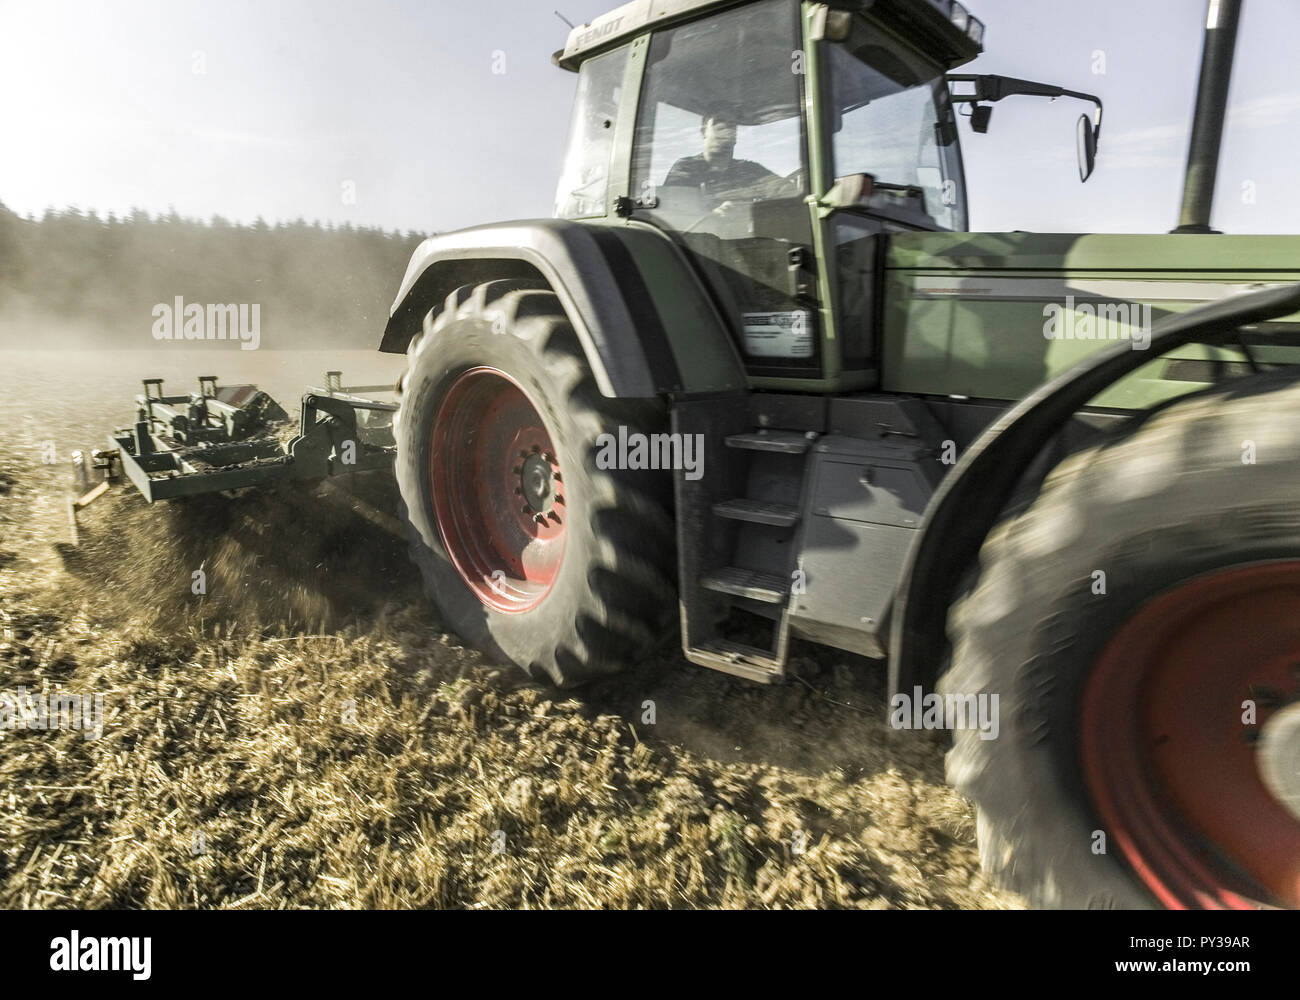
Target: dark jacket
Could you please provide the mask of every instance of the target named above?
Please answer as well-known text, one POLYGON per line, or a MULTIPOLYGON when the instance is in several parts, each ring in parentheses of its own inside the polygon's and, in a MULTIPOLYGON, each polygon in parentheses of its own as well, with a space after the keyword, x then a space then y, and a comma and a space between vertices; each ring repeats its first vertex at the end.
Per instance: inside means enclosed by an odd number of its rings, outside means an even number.
POLYGON ((663 187, 683 186, 696 188, 713 197, 722 197, 727 195, 748 196, 745 190, 766 180, 777 178, 775 174, 756 162, 744 160, 732 159, 723 169, 713 169, 702 154, 679 159, 670 170, 663 187))

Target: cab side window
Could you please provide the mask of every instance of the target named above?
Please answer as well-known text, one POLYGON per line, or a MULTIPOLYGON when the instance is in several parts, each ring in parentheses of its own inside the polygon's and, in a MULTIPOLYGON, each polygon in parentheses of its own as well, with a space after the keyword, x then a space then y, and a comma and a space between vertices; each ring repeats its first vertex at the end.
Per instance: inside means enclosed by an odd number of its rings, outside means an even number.
POLYGON ((632 193, 638 217, 670 233, 693 260, 735 327, 742 350, 757 366, 806 368, 816 364, 815 305, 790 266, 791 252, 812 242, 805 149, 801 33, 798 4, 792 0, 767 0, 654 34, 649 47, 632 152, 632 193))

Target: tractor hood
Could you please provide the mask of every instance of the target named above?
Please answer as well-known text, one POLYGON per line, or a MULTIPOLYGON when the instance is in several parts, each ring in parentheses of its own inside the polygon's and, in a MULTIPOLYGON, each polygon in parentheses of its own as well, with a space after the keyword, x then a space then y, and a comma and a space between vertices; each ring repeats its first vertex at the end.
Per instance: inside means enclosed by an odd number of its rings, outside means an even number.
MULTIPOLYGON (((1017 400, 1096 351, 1124 339, 1136 350, 1147 349, 1151 326, 1162 317, 1248 290, 1300 281, 1300 236, 999 234, 911 233, 891 236, 886 250, 882 388, 893 391, 1002 400, 1017 400)), ((1154 360, 1097 398, 1095 405, 1141 408, 1194 389, 1247 366, 1247 358, 1237 349, 1189 345, 1154 360)), ((1258 363, 1300 364, 1300 314, 1265 325, 1270 335, 1251 351, 1258 363)))

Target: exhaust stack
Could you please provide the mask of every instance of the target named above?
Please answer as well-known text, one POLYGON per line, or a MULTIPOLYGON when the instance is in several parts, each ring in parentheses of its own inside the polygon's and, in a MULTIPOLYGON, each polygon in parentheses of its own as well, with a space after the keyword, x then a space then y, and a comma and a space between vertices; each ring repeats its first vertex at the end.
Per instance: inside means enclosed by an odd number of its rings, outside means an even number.
POLYGON ((1180 221, 1174 233, 1218 233, 1209 226, 1222 137, 1229 86, 1241 8, 1241 0, 1209 0, 1197 98, 1189 146, 1180 221))

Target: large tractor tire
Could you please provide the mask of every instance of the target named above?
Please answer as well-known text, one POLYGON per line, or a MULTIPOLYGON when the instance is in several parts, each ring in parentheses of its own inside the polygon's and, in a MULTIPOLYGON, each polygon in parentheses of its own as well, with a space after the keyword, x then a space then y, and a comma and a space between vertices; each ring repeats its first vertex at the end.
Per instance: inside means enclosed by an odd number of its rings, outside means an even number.
POLYGON ((1121 435, 1069 457, 1049 475, 1034 502, 996 527, 982 548, 976 582, 950 612, 951 667, 938 684, 941 695, 999 695, 1000 733, 986 740, 976 728, 957 730, 947 761, 948 779, 976 804, 980 854, 985 868, 1038 907, 1300 908, 1300 383, 1270 373, 1197 394, 1157 410, 1121 435))
POLYGON ((675 551, 669 472, 597 468, 597 438, 604 433, 659 433, 667 417, 658 400, 612 400, 600 395, 578 341, 554 293, 516 281, 495 281, 458 289, 424 319, 423 331, 410 345, 396 424, 396 472, 415 562, 446 627, 493 658, 517 664, 531 676, 568 688, 613 673, 654 649, 674 606, 672 579, 675 551))

